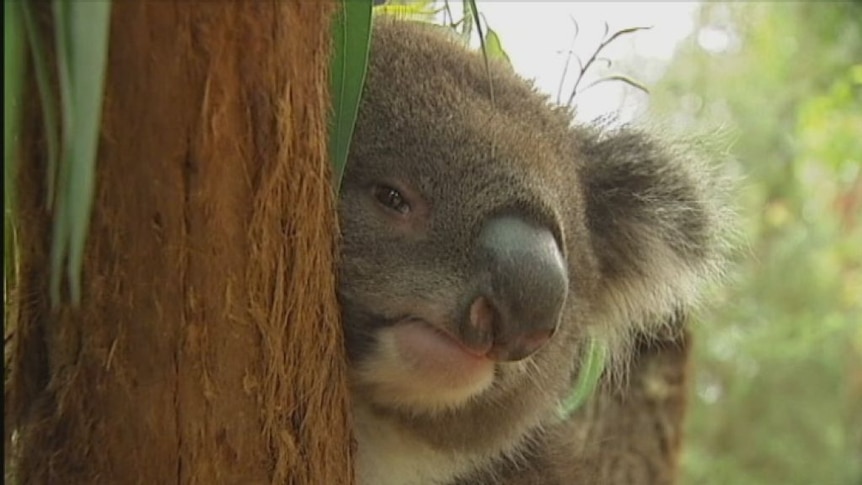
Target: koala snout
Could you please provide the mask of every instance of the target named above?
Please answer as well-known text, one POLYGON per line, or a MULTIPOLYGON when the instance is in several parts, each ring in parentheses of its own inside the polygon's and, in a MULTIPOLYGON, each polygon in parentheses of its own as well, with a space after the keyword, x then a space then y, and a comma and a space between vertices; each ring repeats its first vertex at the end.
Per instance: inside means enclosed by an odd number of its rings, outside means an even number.
POLYGON ((499 216, 488 221, 480 233, 477 246, 480 273, 484 281, 477 295, 471 299, 462 331, 465 341, 478 346, 489 345, 487 356, 498 361, 516 361, 528 357, 544 345, 557 329, 568 289, 568 278, 565 261, 551 231, 515 216, 499 216))

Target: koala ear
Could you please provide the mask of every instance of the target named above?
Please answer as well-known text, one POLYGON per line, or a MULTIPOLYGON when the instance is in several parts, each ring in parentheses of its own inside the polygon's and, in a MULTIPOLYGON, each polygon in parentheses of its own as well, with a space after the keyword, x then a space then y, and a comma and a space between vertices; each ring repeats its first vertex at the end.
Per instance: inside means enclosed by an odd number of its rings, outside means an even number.
POLYGON ((625 344, 628 339, 619 332, 650 332, 650 326, 663 325, 675 312, 684 311, 695 303, 704 283, 720 276, 727 246, 725 239, 729 210, 723 205, 723 181, 705 161, 709 157, 697 157, 690 148, 675 147, 632 127, 589 133, 581 139, 581 179, 584 186, 587 223, 600 269, 600 297, 596 303, 609 339, 618 341, 610 344, 625 344))

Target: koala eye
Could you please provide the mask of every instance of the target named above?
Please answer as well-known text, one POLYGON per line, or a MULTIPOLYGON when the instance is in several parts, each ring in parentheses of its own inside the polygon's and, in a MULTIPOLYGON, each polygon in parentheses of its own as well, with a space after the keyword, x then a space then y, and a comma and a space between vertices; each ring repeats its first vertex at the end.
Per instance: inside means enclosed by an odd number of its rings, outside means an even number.
POLYGON ((403 195, 397 190, 391 187, 382 185, 379 185, 374 187, 373 193, 378 202, 384 206, 401 214, 405 214, 409 212, 411 208, 409 203, 405 199, 403 195))

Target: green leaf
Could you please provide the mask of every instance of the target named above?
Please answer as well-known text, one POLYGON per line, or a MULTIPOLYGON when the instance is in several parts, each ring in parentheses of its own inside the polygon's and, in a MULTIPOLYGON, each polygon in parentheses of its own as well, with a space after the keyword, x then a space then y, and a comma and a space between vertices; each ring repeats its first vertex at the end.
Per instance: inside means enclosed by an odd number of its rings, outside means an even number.
POLYGON ((16 176, 17 138, 20 127, 20 104, 24 73, 24 36, 21 3, 17 2, 5 1, 4 6, 4 196, 4 263, 5 267, 4 278, 4 302, 7 285, 14 277, 15 257, 12 218, 15 198, 14 193, 16 176))
MULTIPOLYGON (((484 41, 485 37, 483 31, 479 12, 475 0, 465 0, 464 16, 465 24, 469 23, 471 27, 474 21, 478 33, 481 46, 484 54, 484 41)), ((464 32, 469 36, 470 32, 469 28, 464 32)))
MULTIPOLYGON (((464 7, 469 7, 470 16, 469 17, 475 20, 476 29, 479 37, 480 45, 487 77, 489 90, 489 95, 492 105, 495 104, 495 96, 493 82, 490 69, 488 50, 486 46, 486 37, 483 28, 480 15, 475 0, 465 0, 466 6, 464 7)), ((465 8, 465 19, 468 18, 467 13, 467 8, 465 8)))
POLYGON ((424 0, 422 1, 412 2, 408 4, 394 4, 396 5, 385 4, 373 7, 373 14, 391 15, 400 18, 422 20, 428 18, 429 22, 437 14, 441 12, 443 8, 435 9, 433 0, 424 0))
POLYGON ((25 38, 23 28, 22 7, 23 3, 5 1, 4 6, 4 153, 5 202, 8 209, 13 194, 15 173, 16 140, 20 126, 20 116, 21 94, 24 75, 23 68, 25 38))
POLYGON ((485 37, 485 45, 488 57, 491 59, 499 59, 504 61, 511 66, 511 61, 507 54, 503 48, 499 36, 495 31, 489 27, 485 37))
POLYGON ((50 291, 53 304, 57 305, 60 300, 60 284, 64 260, 66 264, 65 270, 72 301, 76 305, 81 299, 80 281, 85 243, 90 219, 95 183, 95 165, 97 156, 107 55, 111 4, 109 0, 92 0, 81 2, 54 0, 58 71, 62 112, 63 149, 57 180, 57 197, 55 203, 51 261, 52 265, 50 291))
POLYGON ((339 189, 346 164, 366 74, 371 32, 372 0, 341 0, 341 8, 336 17, 333 27, 333 43, 334 49, 331 70, 332 116, 330 123, 330 153, 333 165, 335 187, 339 189))
POLYGON ((56 98, 52 93, 50 82, 48 60, 42 39, 37 28, 33 11, 35 5, 31 2, 25 2, 22 9, 31 55, 42 111, 47 150, 47 177, 46 206, 51 207, 55 200, 54 195, 58 163, 59 143, 58 135, 59 129, 57 114, 56 98))
POLYGON ((470 38, 472 31, 475 15, 474 17, 474 12, 478 12, 474 0, 463 0, 462 5, 463 16, 459 22, 460 24, 460 34, 465 43, 469 45, 470 38))
POLYGON ((560 406, 558 412, 560 417, 564 419, 571 415, 575 411, 593 394, 605 369, 608 352, 606 346, 595 339, 591 339, 586 353, 585 360, 582 364, 575 387, 570 395, 560 406))

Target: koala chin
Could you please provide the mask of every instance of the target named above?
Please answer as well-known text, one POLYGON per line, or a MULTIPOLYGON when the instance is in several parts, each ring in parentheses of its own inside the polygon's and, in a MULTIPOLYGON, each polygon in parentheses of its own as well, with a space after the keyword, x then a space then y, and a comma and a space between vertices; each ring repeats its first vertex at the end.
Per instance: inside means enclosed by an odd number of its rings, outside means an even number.
POLYGON ((565 456, 565 441, 555 441, 553 430, 566 424, 556 410, 573 386, 589 338, 600 338, 610 349, 612 363, 625 362, 635 337, 658 331, 671 315, 692 306, 703 282, 711 279, 721 269, 721 207, 713 196, 710 171, 640 130, 574 126, 570 110, 556 106, 504 65, 492 61, 488 70, 480 54, 465 49, 438 27, 377 17, 374 27, 368 72, 338 208, 342 232, 339 290, 348 352, 358 451, 357 473, 360 485, 409 485, 471 483, 571 483, 557 477, 577 477, 563 458, 547 469, 529 466, 530 460, 548 461, 542 456, 565 456), (506 469, 530 479, 512 481, 506 469))

